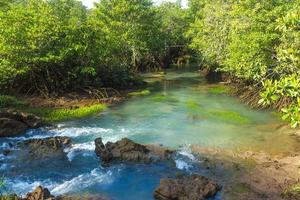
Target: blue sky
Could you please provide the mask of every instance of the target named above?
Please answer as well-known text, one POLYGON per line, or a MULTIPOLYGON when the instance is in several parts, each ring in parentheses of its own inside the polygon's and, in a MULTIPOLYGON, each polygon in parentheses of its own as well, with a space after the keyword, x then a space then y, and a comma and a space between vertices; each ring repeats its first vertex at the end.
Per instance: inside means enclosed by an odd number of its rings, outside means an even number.
MULTIPOLYGON (((86 7, 91 8, 93 6, 93 2, 98 1, 96 0, 81 0, 85 6, 88 6, 86 7)), ((152 0, 156 3, 161 3, 163 1, 169 1, 173 2, 171 1, 175 2, 177 0, 152 0)), ((187 5, 187 1, 189 0, 182 0, 182 3, 185 8, 187 5)))

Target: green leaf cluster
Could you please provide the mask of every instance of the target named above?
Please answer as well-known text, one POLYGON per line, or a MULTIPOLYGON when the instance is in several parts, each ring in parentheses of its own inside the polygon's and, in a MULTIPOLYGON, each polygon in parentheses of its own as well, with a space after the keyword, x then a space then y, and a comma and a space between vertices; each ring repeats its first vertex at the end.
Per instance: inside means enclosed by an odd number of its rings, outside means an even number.
POLYGON ((229 73, 252 84, 259 85, 263 88, 262 99, 259 103, 265 104, 276 104, 281 99, 285 98, 288 108, 284 109, 284 118, 291 122, 292 126, 296 126, 300 123, 299 116, 299 107, 297 98, 299 98, 300 51, 300 1, 279 0, 265 1, 245 0, 241 1, 227 0, 190 0, 190 15, 193 16, 193 21, 185 35, 191 40, 190 47, 195 50, 207 66, 212 69, 229 73))

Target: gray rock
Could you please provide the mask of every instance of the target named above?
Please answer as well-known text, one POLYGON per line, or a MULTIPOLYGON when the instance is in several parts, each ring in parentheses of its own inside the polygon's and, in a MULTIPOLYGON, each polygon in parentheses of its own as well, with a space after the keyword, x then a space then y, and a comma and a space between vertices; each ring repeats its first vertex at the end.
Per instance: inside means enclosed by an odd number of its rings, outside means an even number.
POLYGON ((18 144, 21 148, 21 149, 26 151, 29 153, 29 157, 34 160, 39 159, 45 159, 51 157, 56 157, 59 155, 64 155, 64 147, 69 146, 71 143, 71 139, 67 137, 49 137, 51 138, 37 139, 30 139, 25 141, 18 144))
POLYGON ((216 194, 221 188, 218 184, 210 180, 205 177, 198 175, 193 175, 189 176, 185 176, 180 178, 175 179, 169 178, 165 178, 161 179, 159 187, 154 191, 154 198, 157 200, 203 200, 203 199, 215 196, 216 194))
POLYGON ((158 146, 153 145, 149 146, 138 144, 127 138, 123 138, 123 139, 114 143, 110 142, 104 145, 101 138, 97 138, 95 141, 95 151, 98 157, 100 157, 103 163, 106 164, 112 161, 124 161, 129 162, 148 163, 160 160, 164 160, 170 158, 173 152, 172 150, 158 146))
POLYGON ((9 110, 4 110, 0 111, 0 118, 6 118, 13 119, 17 121, 21 122, 27 125, 29 129, 30 128, 38 128, 44 125, 42 119, 32 114, 22 112, 14 110, 8 109, 9 110))
POLYGON ((28 127, 27 124, 24 123, 16 120, 15 119, 5 118, 1 118, 0 116, 0 137, 13 137, 19 135, 23 133, 27 130, 28 127))

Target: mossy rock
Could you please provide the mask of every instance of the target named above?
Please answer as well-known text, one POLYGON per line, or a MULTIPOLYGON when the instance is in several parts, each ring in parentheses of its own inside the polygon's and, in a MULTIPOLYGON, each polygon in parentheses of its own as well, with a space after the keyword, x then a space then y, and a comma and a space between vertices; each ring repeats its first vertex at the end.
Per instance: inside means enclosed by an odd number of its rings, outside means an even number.
POLYGON ((128 93, 128 96, 132 97, 139 96, 146 96, 151 94, 151 91, 147 89, 145 90, 139 91, 128 93))
POLYGON ((242 115, 237 112, 231 111, 210 111, 209 110, 208 115, 219 120, 227 122, 231 122, 241 124, 247 124, 251 123, 250 119, 242 115))
POLYGON ((208 88, 208 92, 214 94, 228 94, 230 91, 229 87, 219 84, 221 85, 218 85, 212 86, 208 88))

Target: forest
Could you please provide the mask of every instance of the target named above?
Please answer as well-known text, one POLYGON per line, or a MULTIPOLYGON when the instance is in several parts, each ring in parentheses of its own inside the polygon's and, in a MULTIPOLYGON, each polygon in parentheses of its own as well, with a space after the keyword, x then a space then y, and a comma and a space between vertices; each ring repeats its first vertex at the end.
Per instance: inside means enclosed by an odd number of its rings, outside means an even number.
POLYGON ((184 199, 189 200, 222 199, 251 200, 300 200, 300 128, 300 0, 189 0, 185 1, 135 0, 97 0, 92 7, 86 7, 81 0, 0 0, 0 200, 141 200, 165 200, 184 199))
POLYGON ((0 72, 0 88, 3 95, 13 95, 20 94, 49 96, 91 87, 95 88, 110 87, 118 89, 131 87, 139 82, 137 72, 168 67, 172 63, 182 60, 199 63, 202 68, 228 73, 250 85, 256 87, 261 98, 257 103, 265 105, 270 105, 283 113, 283 118, 291 122, 292 127, 296 127, 300 122, 300 81, 299 77, 300 59, 300 4, 299 0, 290 1, 286 0, 262 1, 247 0, 241 1, 207 0, 189 0, 189 8, 181 8, 180 1, 176 3, 164 3, 157 7, 149 0, 134 1, 120 0, 102 0, 92 9, 85 8, 80 1, 72 0, 2 0, 0 15, 0 72), (176 50, 172 52, 172 47, 183 47, 176 50))

